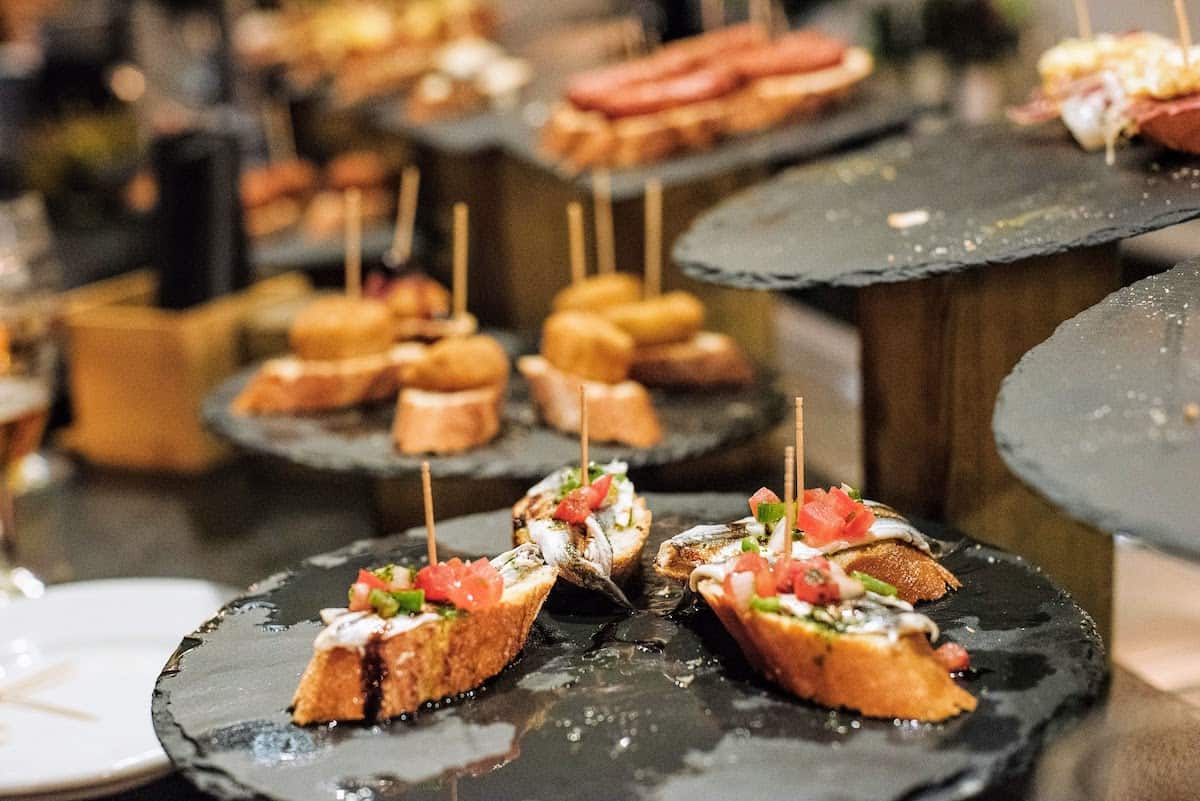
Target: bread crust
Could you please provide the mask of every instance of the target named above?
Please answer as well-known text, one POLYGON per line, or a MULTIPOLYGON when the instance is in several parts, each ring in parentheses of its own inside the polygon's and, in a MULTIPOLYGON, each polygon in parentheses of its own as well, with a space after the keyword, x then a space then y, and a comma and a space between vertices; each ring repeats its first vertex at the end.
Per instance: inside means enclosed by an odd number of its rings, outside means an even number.
POLYGON ((411 388, 401 390, 392 429, 393 441, 402 453, 413 455, 428 453, 444 454, 461 452, 484 445, 494 439, 501 427, 501 415, 507 381, 490 386, 454 392, 437 392, 411 388))
POLYGON ((746 386, 754 381, 754 370, 743 351, 730 336, 712 332, 701 332, 686 341, 641 347, 635 350, 630 372, 630 378, 652 387, 697 388, 746 386))
MULTIPOLYGON (((556 579, 557 570, 543 566, 506 590, 500 602, 492 608, 451 618, 441 618, 381 641, 378 650, 385 672, 380 683, 381 697, 378 718, 383 719, 417 711, 424 703, 457 695, 478 686, 501 671, 522 650, 530 629, 556 579)), ((340 647, 327 650, 315 650, 293 697, 293 722, 299 725, 334 720, 362 720, 367 699, 363 679, 363 651, 340 647)))
POLYGON ((388 399, 398 392, 402 372, 423 355, 424 347, 415 343, 393 346, 386 354, 329 362, 305 361, 293 356, 268 360, 233 402, 231 408, 236 414, 301 414, 345 408, 388 399))
POLYGON ((898 597, 909 603, 936 600, 944 596, 949 589, 960 589, 961 583, 956 576, 934 558, 901 540, 883 540, 828 555, 830 561, 835 562, 847 572, 860 571, 896 587, 898 597))
POLYGON ((904 634, 891 641, 886 635, 864 634, 838 634, 786 615, 733 608, 716 582, 703 581, 699 590, 740 645, 748 661, 768 679, 804 699, 830 707, 850 709, 871 717, 939 721, 976 708, 976 699, 956 684, 937 659, 925 635, 916 633, 904 634))
POLYGON ((542 419, 554 428, 567 433, 577 433, 580 428, 579 392, 581 386, 586 386, 589 412, 589 434, 593 441, 622 443, 635 447, 652 447, 662 440, 663 433, 649 393, 641 384, 628 380, 613 384, 588 381, 558 369, 541 356, 525 356, 518 360, 517 367, 529 384, 532 396, 542 419))

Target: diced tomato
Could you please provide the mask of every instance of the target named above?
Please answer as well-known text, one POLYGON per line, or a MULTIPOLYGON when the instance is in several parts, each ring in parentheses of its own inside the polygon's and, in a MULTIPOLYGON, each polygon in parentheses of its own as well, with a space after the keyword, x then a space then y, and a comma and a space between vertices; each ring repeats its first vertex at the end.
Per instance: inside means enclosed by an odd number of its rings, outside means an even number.
POLYGON ((797 515, 796 526, 805 533, 804 542, 813 547, 818 547, 838 539, 844 525, 844 520, 823 500, 806 502, 797 515))
POLYGON ((803 494, 802 505, 812 502, 818 502, 824 500, 827 494, 825 490, 817 488, 818 489, 812 489, 804 490, 803 494))
POLYGON ((589 499, 590 509, 595 510, 602 507, 609 493, 613 478, 612 474, 605 474, 591 484, 588 489, 590 494, 589 499))
POLYGON ((865 539, 869 530, 874 524, 876 519, 874 513, 868 508, 864 506, 862 508, 852 511, 845 521, 842 538, 851 543, 865 539))
POLYGON ((758 507, 760 503, 778 503, 782 501, 773 491, 763 486, 749 498, 750 516, 756 516, 758 507))
POLYGON ((963 646, 952 642, 946 642, 933 651, 935 656, 947 671, 953 673, 967 670, 970 666, 970 659, 969 654, 963 646))
POLYGON ((831 487, 827 496, 829 505, 838 516, 844 518, 854 512, 857 505, 855 501, 840 487, 831 487))
POLYGON ((778 576, 777 586, 781 592, 792 592, 799 600, 821 605, 837 602, 841 598, 840 589, 832 577, 829 561, 822 557, 815 557, 805 560, 796 560, 789 563, 787 576, 778 576))
POLYGON ((482 558, 468 564, 454 557, 449 561, 424 567, 418 572, 415 583, 416 588, 424 589, 426 600, 448 602, 462 610, 475 611, 489 608, 499 602, 504 590, 503 578, 488 560, 482 558))
POLYGON ((583 524, 592 512, 591 499, 591 493, 589 488, 581 487, 572 491, 559 503, 553 515, 555 519, 574 524, 583 524))
POLYGON ((368 585, 362 582, 355 582, 351 587, 349 594, 349 609, 354 612, 363 611, 370 611, 372 608, 369 600, 369 596, 372 588, 368 585))
POLYGON ((773 596, 777 594, 775 578, 772 572, 770 563, 758 553, 748 552, 742 554, 734 564, 733 573, 749 572, 755 575, 755 594, 761 597, 773 596))
POLYGON ((388 586, 387 582, 377 576, 372 572, 361 568, 355 583, 360 584, 364 584, 370 589, 378 589, 388 591, 388 586))

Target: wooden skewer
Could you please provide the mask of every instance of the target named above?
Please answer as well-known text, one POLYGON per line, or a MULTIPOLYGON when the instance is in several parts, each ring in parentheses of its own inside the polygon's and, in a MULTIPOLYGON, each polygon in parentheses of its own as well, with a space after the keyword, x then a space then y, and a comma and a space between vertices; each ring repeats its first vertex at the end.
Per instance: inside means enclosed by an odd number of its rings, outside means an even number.
POLYGON ((421 467, 422 484, 427 543, 428 564, 433 565, 437 564, 437 550, 434 513, 432 496, 430 467, 428 461, 423 461, 421 467))
POLYGON ((607 170, 600 169, 594 172, 592 181, 596 239, 598 273, 603 274, 613 273, 615 268, 614 232, 611 199, 611 176, 607 170))
POLYGON ((750 0, 748 12, 750 22, 761 26, 770 33, 773 30, 772 19, 773 14, 770 0, 750 0))
POLYGON ((580 389, 580 410, 581 422, 580 426, 581 478, 581 486, 590 486, 589 434, 589 425, 586 386, 581 384, 580 389))
POLYGON ((1190 67, 1190 61, 1192 40, 1186 7, 1183 0, 1174 0, 1174 7, 1179 29, 1179 35, 1183 56, 1183 63, 1185 67, 1190 67))
POLYGON ((345 211, 346 248, 345 257, 345 282, 347 295, 352 298, 361 298, 362 239, 361 192, 357 188, 347 189, 344 195, 345 211))
POLYGON ((803 397, 795 397, 795 427, 794 442, 796 463, 797 491, 797 496, 802 505, 805 488, 804 439, 803 397))
POLYGON ((725 6, 723 0, 702 0, 701 11, 701 18, 703 31, 710 32, 725 26, 725 6))
POLYGON ((392 263, 396 265, 405 265, 411 260, 417 202, 419 190, 420 176, 419 167, 409 166, 402 171, 401 183, 398 201, 396 221, 390 253, 392 263))
POLYGON ((1092 31, 1089 8, 1088 9, 1087 0, 1074 0, 1074 6, 1077 19, 1079 38, 1083 40, 1090 40, 1092 37, 1092 31))
POLYGON ((586 260, 582 208, 580 202, 570 202, 567 207, 570 250, 570 261, 572 284, 578 284, 586 278, 586 260))
POLYGON ((795 525, 796 515, 795 500, 796 496, 794 463, 795 459, 795 452, 793 447, 789 446, 785 450, 785 479, 784 483, 785 505, 785 534, 779 558, 779 575, 786 576, 790 562, 792 549, 792 538, 795 525))
POLYGON ((661 292, 662 260, 662 181, 656 177, 648 180, 645 189, 645 241, 644 245, 645 255, 645 298, 656 298, 661 292))
POLYGON ((286 102, 278 105, 269 105, 263 109, 263 125, 268 151, 269 161, 276 163, 285 162, 296 158, 296 151, 290 111, 286 102))
POLYGON ((466 314, 469 218, 467 204, 460 202, 454 205, 453 284, 452 288, 453 302, 453 315, 458 318, 466 314))

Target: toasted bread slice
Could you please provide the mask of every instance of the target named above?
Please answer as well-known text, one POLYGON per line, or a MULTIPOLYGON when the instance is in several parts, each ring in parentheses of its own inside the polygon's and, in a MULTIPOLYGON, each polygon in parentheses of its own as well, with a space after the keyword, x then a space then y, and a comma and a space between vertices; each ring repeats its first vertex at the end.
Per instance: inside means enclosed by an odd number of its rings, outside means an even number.
POLYGON ((737 609, 716 581, 701 581, 699 591, 741 647, 748 661, 768 679, 802 698, 830 707, 850 709, 871 717, 939 721, 976 708, 976 699, 954 682, 936 656, 924 632, 909 632, 890 637, 888 633, 837 632, 834 628, 783 613, 737 609))
POLYGON ((579 402, 580 386, 586 386, 589 412, 589 432, 592 441, 621 443, 636 447, 650 447, 662 441, 662 431, 650 394, 641 384, 628 380, 613 384, 587 381, 558 369, 541 356, 526 356, 519 358, 516 366, 529 383, 534 401, 543 420, 562 432, 577 433, 581 426, 579 402))
POLYGON ((437 453, 442 454, 461 452, 490 442, 500 430, 503 401, 506 385, 500 384, 481 388, 451 392, 437 392, 411 388, 401 390, 392 429, 393 439, 398 449, 405 454, 437 453))
POLYGON ((422 357, 424 346, 417 344, 402 344, 394 347, 385 353, 333 361, 307 361, 291 356, 268 360, 233 402, 233 411, 240 414, 294 414, 338 409, 386 399, 395 395, 399 389, 402 371, 422 357))
POLYGON ((684 342, 645 346, 635 350, 630 371, 630 378, 652 387, 702 388, 724 386, 745 386, 754 380, 754 371, 743 351, 731 337, 719 333, 703 331, 684 342))
POLYGON ((897 540, 882 540, 862 546, 828 554, 828 558, 848 572, 859 571, 895 586, 899 598, 910 603, 936 600, 944 596, 948 588, 958 590, 962 585, 957 577, 932 557, 905 542, 897 540))
POLYGON ((521 651, 532 625, 557 577, 556 569, 542 565, 506 588, 500 602, 491 608, 453 617, 425 614, 416 619, 403 618, 402 626, 389 626, 389 622, 368 613, 347 613, 374 618, 378 625, 365 624, 371 632, 360 645, 348 636, 346 646, 318 647, 303 674, 293 699, 293 721, 301 726, 315 722, 389 718, 417 711, 424 703, 449 697, 468 691, 500 672, 521 651))

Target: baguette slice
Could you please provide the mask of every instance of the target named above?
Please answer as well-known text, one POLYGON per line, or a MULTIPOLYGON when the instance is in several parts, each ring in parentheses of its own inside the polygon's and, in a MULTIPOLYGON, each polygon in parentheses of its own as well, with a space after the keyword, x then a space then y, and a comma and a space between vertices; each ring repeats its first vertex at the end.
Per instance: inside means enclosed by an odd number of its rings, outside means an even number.
POLYGON ((306 361, 292 355, 267 361, 233 402, 232 411, 241 414, 289 414, 333 410, 386 399, 398 393, 402 371, 420 359, 425 346, 412 343, 395 346, 385 353, 334 361, 306 361))
POLYGON ((428 614, 419 624, 388 637, 389 621, 367 613, 348 613, 372 618, 379 623, 363 645, 316 648, 293 697, 293 721, 299 725, 328 721, 364 720, 377 701, 374 719, 384 719, 417 711, 422 704, 466 692, 500 672, 522 649, 531 627, 558 575, 553 567, 539 566, 506 588, 497 606, 451 618, 428 614))
POLYGON ((898 540, 882 540, 870 544, 829 554, 828 558, 849 573, 860 571, 896 587, 898 597, 910 603, 936 600, 944 596, 948 589, 958 590, 962 585, 958 578, 938 561, 909 544, 898 540))
POLYGON ((577 433, 581 426, 579 403, 580 386, 586 386, 589 412, 589 433, 593 441, 622 443, 635 447, 650 447, 662 441, 662 430, 649 393, 641 384, 628 380, 613 384, 588 381, 557 369, 541 356, 525 356, 518 359, 517 367, 529 383, 534 401, 543 420, 556 429, 569 433, 577 433))
POLYGON ((646 346, 635 349, 630 378, 652 387, 701 388, 724 386, 745 386, 754 380, 753 368, 742 350, 731 337, 719 333, 703 331, 683 342, 646 346))
POLYGON ((413 455, 425 453, 445 454, 465 451, 489 443, 500 431, 503 400, 506 388, 504 384, 453 392, 436 392, 406 387, 400 392, 392 432, 395 444, 402 453, 413 455))
POLYGON ((840 633, 810 621, 779 613, 737 609, 718 582, 704 579, 697 588, 742 649, 749 663, 767 678, 801 698, 834 708, 847 708, 871 717, 940 721, 976 708, 976 699, 956 684, 936 657, 925 633, 911 632, 892 637, 884 633, 840 633))

